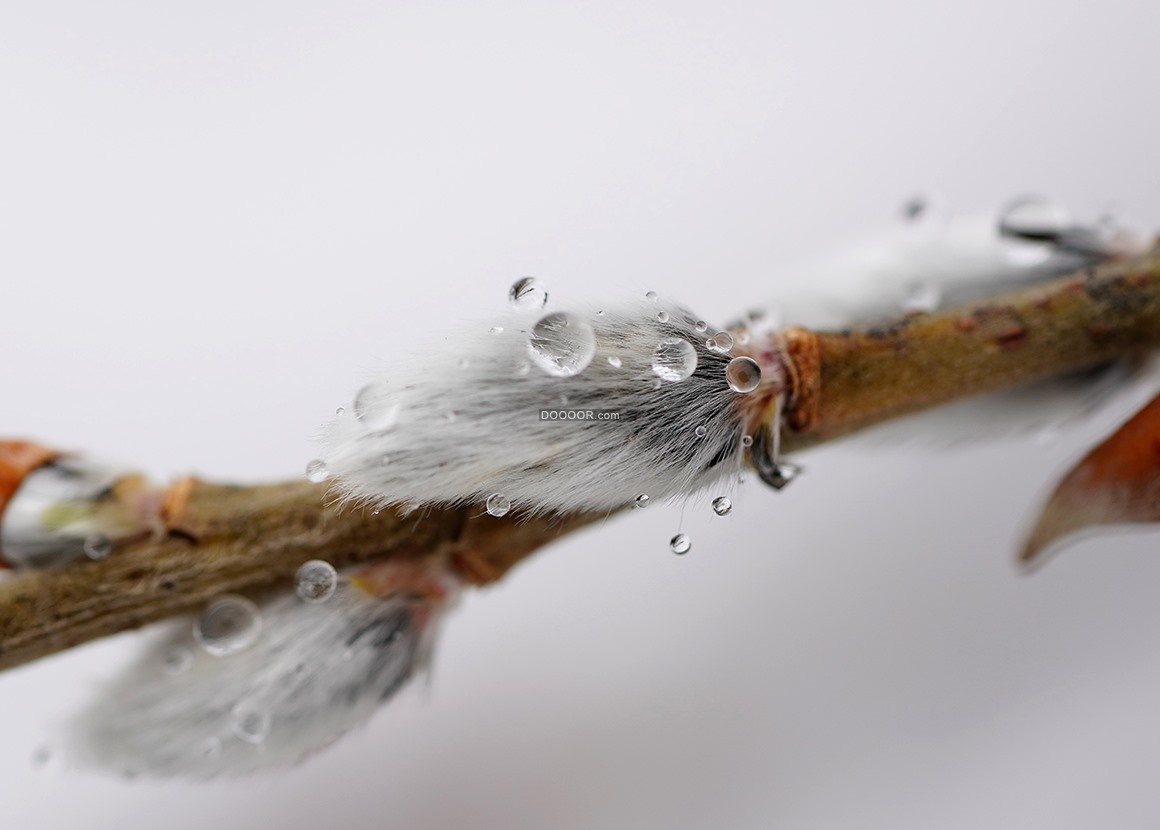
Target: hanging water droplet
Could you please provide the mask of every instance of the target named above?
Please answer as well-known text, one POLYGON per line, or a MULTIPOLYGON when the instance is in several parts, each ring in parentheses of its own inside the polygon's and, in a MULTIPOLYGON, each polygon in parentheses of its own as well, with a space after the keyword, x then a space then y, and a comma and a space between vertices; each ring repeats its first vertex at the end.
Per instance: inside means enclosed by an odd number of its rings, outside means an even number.
POLYGON ((907 313, 921 312, 928 313, 937 310, 941 301, 941 292, 938 286, 933 283, 911 285, 902 303, 902 310, 907 313))
POLYGON ((697 438, 703 438, 707 434, 707 430, 705 426, 701 425, 695 428, 694 432, 697 438))
POLYGON ((325 462, 319 459, 316 459, 309 462, 306 467, 306 476, 308 480, 314 483, 320 483, 326 481, 330 476, 329 470, 325 462))
POLYGON ((353 404, 353 410, 356 418, 369 429, 380 431, 384 430, 392 426, 398 415, 398 406, 390 403, 387 391, 382 384, 368 384, 358 391, 353 404))
POLYGON ((703 320, 697 320, 694 326, 695 331, 700 333, 704 333, 708 328, 708 324, 703 320))
POLYGON ((734 342, 732 335, 726 331, 720 331, 707 341, 707 345, 711 350, 723 353, 730 351, 733 348, 734 342))
POLYGON ((761 370, 756 361, 748 357, 737 357, 730 361, 726 369, 726 377, 728 384, 733 391, 740 393, 748 393, 757 388, 761 379, 761 370))
POLYGON ((501 517, 507 514, 511 507, 510 500, 502 494, 498 493, 494 493, 487 498, 486 507, 487 512, 492 516, 501 517))
POLYGON ((521 278, 514 282, 509 291, 509 302, 513 307, 523 310, 539 309, 546 305, 548 298, 547 292, 537 279, 529 276, 521 278))
POLYGON ((622 366, 622 362, 620 358, 616 355, 608 356, 608 364, 615 368, 619 368, 622 366))
POLYGON ((670 318, 668 312, 663 310, 658 313, 656 317, 659 323, 667 323, 670 318))
POLYGON ((722 496, 714 499, 712 503, 712 509, 717 516, 726 516, 731 512, 732 508, 731 500, 726 497, 722 496))
POLYGON ((1015 199, 1005 207, 998 220, 998 233, 1005 240, 1004 253, 1009 262, 1017 266, 1032 267, 1045 261, 1051 256, 1052 248, 1073 226, 1071 216, 1063 206, 1051 200, 1036 196, 1015 199))
POLYGON ((233 733, 240 739, 246 742, 257 745, 265 741, 269 734, 272 722, 271 714, 267 709, 253 702, 241 701, 233 709, 231 715, 232 719, 231 726, 233 733))
POLYGON ((83 545, 84 551, 87 557, 93 560, 99 560, 104 558, 109 555, 113 547, 112 542, 108 536, 100 533, 89 534, 84 540, 83 545))
POLYGON ((691 376, 697 367, 698 361, 696 350, 689 342, 681 338, 671 337, 661 340, 653 354, 652 367, 653 372, 664 381, 677 382, 683 380, 691 376))
POLYGON ((183 646, 176 646, 167 650, 162 657, 161 666, 162 671, 168 675, 177 675, 189 670, 194 660, 194 654, 190 649, 183 646))
POLYGON ((489 334, 496 335, 503 333, 504 330, 502 326, 494 326, 489 329, 489 334))
POLYGON ((679 533, 670 539, 670 548, 672 552, 681 555, 687 553, 691 548, 691 541, 688 535, 683 533, 679 533))
POLYGON ((543 317, 531 330, 527 346, 528 353, 536 366, 548 374, 557 377, 567 377, 576 375, 589 365, 595 353, 595 335, 591 325, 576 315, 565 312, 557 312, 543 317))
POLYGON ((643 509, 648 507, 650 500, 650 495, 642 493, 635 497, 634 502, 635 507, 638 508, 643 509))
POLYGON ((645 296, 647 300, 655 302, 658 298, 657 292, 651 290, 646 292, 645 296))
POLYGON ((258 608, 252 601, 240 596, 227 595, 213 601, 194 624, 193 633, 196 640, 207 653, 214 656, 224 656, 244 650, 255 642, 260 632, 261 618, 258 608))
POLYGON ((779 490, 790 484, 800 473, 802 469, 798 466, 788 462, 778 461, 758 469, 759 475, 764 482, 775 489, 779 490))
POLYGON ((324 560, 309 560, 299 567, 296 573, 296 593, 302 600, 310 602, 322 602, 332 597, 338 587, 338 575, 334 566, 324 560))
POLYGON ((747 434, 742 436, 741 441, 741 445, 747 448, 753 446, 753 437, 747 434))
POLYGON ((335 414, 340 417, 345 414, 345 408, 341 406, 336 408, 335 414))

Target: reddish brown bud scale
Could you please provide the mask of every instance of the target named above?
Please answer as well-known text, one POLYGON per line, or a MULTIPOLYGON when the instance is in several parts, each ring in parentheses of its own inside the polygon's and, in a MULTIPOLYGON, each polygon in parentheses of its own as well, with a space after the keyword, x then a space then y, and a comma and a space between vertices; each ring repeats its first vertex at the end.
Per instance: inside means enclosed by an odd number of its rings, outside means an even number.
MULTIPOLYGON (((59 457, 61 453, 43 446, 34 442, 18 440, 0 441, 0 520, 2 520, 5 507, 29 473, 59 457)), ((0 550, 0 568, 11 567, 4 559, 0 550)))

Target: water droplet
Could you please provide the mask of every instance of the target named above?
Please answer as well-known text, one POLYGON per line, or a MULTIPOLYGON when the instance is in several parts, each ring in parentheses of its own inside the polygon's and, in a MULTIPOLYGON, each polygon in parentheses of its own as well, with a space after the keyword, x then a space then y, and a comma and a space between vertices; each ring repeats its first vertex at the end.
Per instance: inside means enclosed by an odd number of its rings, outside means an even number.
POLYGON ((793 481, 801 473, 801 467, 791 463, 778 461, 758 468, 759 475, 764 482, 775 489, 780 490, 793 481))
POLYGON ((741 443, 742 446, 747 448, 753 446, 753 437, 747 434, 742 436, 741 443))
POLYGON ((661 340, 653 354, 652 367, 653 372, 661 379, 672 382, 677 382, 685 379, 692 375, 697 366, 698 360, 695 348, 687 341, 681 338, 672 337, 661 340))
POLYGON ((321 560, 309 560, 299 567, 296 573, 296 593, 302 599, 309 602, 322 602, 333 596, 338 584, 338 575, 336 569, 328 562, 321 560))
POLYGON ((941 292, 938 286, 932 282, 924 284, 917 284, 910 287, 902 303, 902 310, 907 313, 922 312, 928 313, 937 310, 941 301, 941 292))
POLYGON ((707 434, 707 430, 705 426, 701 425, 695 428, 694 432, 697 438, 703 438, 707 434))
POLYGON ((161 668, 164 673, 171 676, 181 674, 190 669, 194 660, 194 654, 190 649, 183 646, 176 646, 167 650, 161 660, 161 668))
POLYGON ((355 417, 369 429, 380 431, 389 428, 394 422, 398 413, 398 405, 391 405, 387 397, 387 391, 382 384, 367 384, 357 393, 353 405, 355 417))
POLYGON ((252 744, 261 744, 269 735, 272 719, 268 710, 252 702, 240 701, 233 709, 231 715, 232 719, 231 726, 233 732, 239 739, 252 744))
POLYGON ((596 316, 603 317, 605 314, 604 310, 599 310, 596 312, 596 316))
POLYGON ((662 310, 657 314, 656 319, 661 323, 667 323, 670 318, 668 312, 662 310))
POLYGON ((608 356, 608 364, 615 368, 619 368, 622 366, 622 362, 620 358, 616 355, 608 356))
POLYGON ((557 312, 543 317, 531 330, 527 346, 529 355, 538 368, 550 375, 558 377, 567 377, 576 375, 589 365, 595 353, 595 335, 591 325, 576 315, 565 312, 557 312))
POLYGON ((998 233, 1005 240, 1004 253, 1009 262, 1017 266, 1031 267, 1046 261, 1051 255, 1052 248, 1071 228, 1073 223, 1070 214, 1062 205, 1046 198, 1031 196, 1017 199, 1008 204, 1001 213, 998 223, 998 233))
POLYGON ((501 517, 507 514, 511 507, 510 500, 505 496, 499 493, 494 493, 487 499, 486 506, 487 511, 491 516, 501 517))
POLYGON ((496 335, 503 333, 504 330, 502 326, 494 326, 489 329, 489 334, 496 335))
POLYGON ((712 509, 717 516, 725 516, 731 513, 732 507, 731 499, 722 496, 714 499, 712 503, 712 509))
POLYGON ((720 331, 707 341, 707 346, 712 350, 723 353, 730 351, 733 348, 734 342, 732 335, 726 331, 720 331))
POLYGON ((523 362, 518 366, 517 371, 517 375, 522 377, 528 375, 531 367, 529 363, 523 362))
POLYGON ((327 465, 321 459, 316 459, 309 462, 306 467, 306 476, 308 480, 314 483, 321 483, 328 479, 330 474, 327 465))
POLYGON ((645 296, 647 300, 655 302, 658 298, 657 292, 651 290, 646 292, 645 296))
POLYGON ((340 406, 336 408, 335 414, 340 417, 344 415, 345 413, 345 408, 340 406))
POLYGON ((84 540, 83 547, 87 557, 93 560, 99 560, 108 556, 112 549, 112 542, 107 535, 98 533, 88 535, 84 540))
POLYGON ((211 736, 195 745, 194 750, 195 755, 206 758, 216 757, 222 752, 222 744, 220 739, 215 736, 211 736))
POLYGON ((533 277, 523 277, 512 284, 508 295, 510 304, 514 307, 523 310, 528 310, 542 308, 546 305, 548 298, 547 292, 537 279, 533 277))
POLYGON ((740 393, 748 393, 757 388, 761 379, 761 370, 756 361, 748 357, 737 357, 730 361, 726 369, 726 377, 728 384, 733 391, 740 393))
POLYGON ((694 326, 695 331, 700 333, 704 333, 708 328, 708 324, 703 320, 697 320, 694 326))
POLYGON ((386 465, 390 463, 391 458, 389 454, 384 454, 380 456, 379 461, 381 465, 386 465))
POLYGON ((681 555, 687 553, 691 548, 691 541, 688 535, 683 533, 679 533, 670 540, 669 546, 672 552, 681 555))
POLYGON ((643 509, 648 507, 650 500, 650 495, 642 493, 635 497, 634 502, 635 507, 638 508, 643 509))
POLYGON ((256 641, 261 629, 261 618, 259 610, 253 602, 240 596, 228 595, 214 600, 195 623, 193 629, 194 637, 206 652, 214 656, 224 656, 238 652, 250 646, 256 641))
POLYGON ((746 345, 750 342, 751 336, 749 331, 747 328, 743 328, 738 331, 736 338, 736 342, 741 345, 746 345))

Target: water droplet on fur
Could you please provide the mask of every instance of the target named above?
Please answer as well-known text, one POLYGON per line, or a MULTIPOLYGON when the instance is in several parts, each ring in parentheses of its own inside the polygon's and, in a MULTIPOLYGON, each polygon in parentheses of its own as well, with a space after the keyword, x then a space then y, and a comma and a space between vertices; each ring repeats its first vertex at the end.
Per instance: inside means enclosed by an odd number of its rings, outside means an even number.
POLYGON ((707 346, 712 350, 723 353, 730 351, 733 348, 734 342, 733 336, 727 331, 720 331, 707 341, 707 346))
POLYGON ((647 300, 655 302, 658 298, 657 292, 651 290, 646 292, 645 296, 647 300))
POLYGON ((321 459, 316 459, 309 462, 306 467, 306 476, 308 480, 314 483, 321 483, 328 479, 330 474, 327 465, 321 459))
POLYGON ((650 500, 650 495, 642 493, 635 497, 634 502, 635 507, 638 508, 643 509, 648 507, 650 500))
POLYGON ((748 393, 757 388, 761 379, 761 370, 756 361, 748 357, 737 357, 730 361, 726 369, 726 377, 728 384, 733 391, 740 393, 748 393))
POLYGON ((576 315, 565 312, 557 312, 543 317, 531 330, 527 346, 529 355, 538 368, 550 375, 558 377, 574 376, 587 367, 595 354, 595 335, 591 325, 576 315))
POLYGON ((528 375, 531 367, 529 363, 524 362, 520 364, 517 368, 517 375, 522 377, 528 375))
POLYGON ((261 618, 259 610, 253 602, 241 596, 227 595, 213 601, 194 624, 193 633, 196 640, 207 653, 214 656, 224 656, 244 650, 255 642, 260 632, 261 618))
POLYGON ((108 556, 112 549, 112 542, 107 535, 96 533, 86 537, 83 544, 84 551, 87 557, 93 560, 99 560, 108 556))
POLYGON ((233 709, 231 714, 232 718, 231 727, 234 734, 240 739, 246 742, 257 745, 265 741, 269 734, 272 721, 270 713, 265 708, 246 701, 241 701, 233 709))
POLYGON ((608 361, 609 365, 615 368, 620 368, 622 365, 622 361, 617 355, 613 355, 608 357, 608 361))
POLYGON ((334 566, 324 560, 310 560, 300 566, 296 573, 296 593, 302 600, 310 602, 322 602, 333 596, 338 584, 338 575, 334 566))
POLYGON ((496 335, 503 333, 504 330, 502 326, 494 326, 489 329, 489 334, 496 335))
POLYGON ((704 333, 708 328, 708 324, 703 320, 697 320, 694 326, 695 331, 700 333, 704 333))
POLYGON ((502 494, 498 493, 494 493, 487 499, 486 506, 487 511, 491 516, 501 517, 507 514, 511 507, 510 500, 502 494))
POLYGON ((697 438, 703 438, 707 433, 707 429, 704 425, 700 425, 695 428, 694 432, 697 438))
POLYGON ((354 416, 369 429, 379 431, 387 429, 394 423, 398 413, 398 406, 391 404, 388 398, 388 393, 383 384, 367 384, 357 393, 353 405, 354 416))
POLYGON ((1005 207, 998 220, 998 231, 1004 242, 1004 255, 1014 265, 1030 267, 1046 261, 1051 255, 1052 247, 1072 226, 1071 216, 1063 206, 1046 198, 1032 196, 1015 199, 1005 207))
POLYGON ((162 671, 168 675, 177 675, 189 670, 194 660, 194 654, 190 649, 183 646, 177 646, 167 650, 162 657, 161 664, 162 671))
POLYGON ((753 442, 753 437, 747 434, 742 436, 741 441, 742 446, 747 448, 752 446, 753 442))
POLYGON ((336 408, 335 414, 340 417, 345 414, 345 408, 340 406, 336 408))
POLYGON ((513 307, 523 310, 528 310, 542 308, 546 305, 548 297, 547 291, 535 277, 523 277, 514 282, 509 291, 509 302, 513 307))
POLYGON ((732 508, 731 500, 726 497, 722 496, 714 499, 712 503, 712 509, 717 516, 726 516, 731 512, 732 508))
POLYGON ((695 348, 687 341, 681 338, 672 337, 661 340, 653 354, 652 367, 653 372, 661 379, 672 382, 677 382, 685 379, 692 375, 697 366, 698 360, 695 348))
POLYGON ((664 311, 660 311, 655 318, 661 323, 667 323, 670 318, 668 312, 664 311))
POLYGON ((680 533, 672 537, 669 545, 672 552, 681 555, 687 553, 691 548, 691 541, 688 534, 680 533))

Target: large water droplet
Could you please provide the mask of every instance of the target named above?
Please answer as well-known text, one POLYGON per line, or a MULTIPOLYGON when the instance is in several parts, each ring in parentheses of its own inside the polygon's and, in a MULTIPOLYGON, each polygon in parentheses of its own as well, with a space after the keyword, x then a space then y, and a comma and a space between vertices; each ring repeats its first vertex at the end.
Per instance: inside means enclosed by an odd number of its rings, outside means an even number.
POLYGON ((338 586, 338 575, 334 566, 324 560, 309 560, 299 567, 296 573, 296 593, 302 599, 309 602, 321 602, 325 601, 333 596, 338 586))
POLYGON ((652 367, 653 372, 661 379, 672 382, 677 382, 685 379, 692 375, 697 366, 698 360, 695 348, 687 341, 681 338, 671 337, 661 340, 653 354, 652 367))
POLYGON ((591 325, 576 315, 565 312, 557 312, 543 317, 531 330, 527 346, 529 355, 538 368, 552 376, 565 377, 576 375, 589 365, 595 353, 595 335, 591 325))
POLYGON ((364 386, 357 394, 353 404, 355 417, 369 429, 380 431, 391 427, 398 416, 398 406, 391 403, 388 397, 389 393, 384 384, 377 383, 364 386))
POLYGON ((706 344, 711 350, 723 353, 730 351, 733 348, 734 342, 733 336, 727 331, 720 331, 708 340, 706 344))
POLYGON ((244 650, 255 642, 260 632, 261 618, 259 610, 253 602, 241 596, 227 595, 214 600, 195 623, 193 629, 194 637, 206 652, 214 656, 224 656, 244 650))
POLYGON ((254 702, 246 701, 241 701, 233 709, 231 714, 232 718, 231 727, 233 732, 239 739, 255 745, 260 744, 268 737, 272 722, 271 714, 266 708, 254 702))
POLYGON ((523 310, 528 310, 542 308, 546 305, 548 297, 547 291, 536 278, 528 276, 519 279, 512 284, 508 295, 510 304, 514 307, 523 310))
POLYGON ((691 548, 691 541, 688 535, 683 533, 679 533, 670 539, 670 548, 672 552, 681 555, 687 553, 691 548))
POLYGON ((316 459, 309 462, 306 467, 306 476, 308 480, 314 483, 320 483, 326 481, 330 476, 329 470, 325 462, 319 459, 316 459))
POLYGON ((510 511, 511 505, 510 500, 502 494, 498 493, 494 493, 487 498, 486 507, 487 512, 492 516, 501 517, 505 515, 510 511))
POLYGON ((634 502, 635 507, 638 508, 643 509, 648 507, 650 500, 650 495, 642 493, 635 497, 634 502))
POLYGON ((1017 199, 1008 204, 1001 213, 998 223, 999 235, 1005 239, 1004 254, 1013 265, 1031 267, 1046 261, 1051 255, 1053 245, 1059 241, 1073 225, 1071 214, 1061 205, 1044 197, 1032 196, 1017 199))
POLYGON ((100 533, 95 533, 85 537, 83 545, 84 551, 87 557, 93 560, 99 560, 108 556, 112 549, 112 542, 108 536, 100 533))
POLYGON ((733 391, 740 393, 748 393, 757 388, 761 379, 761 370, 756 361, 748 357, 737 357, 730 361, 726 369, 726 377, 728 384, 733 391))
POLYGON ((712 503, 712 509, 717 516, 726 516, 731 512, 732 508, 731 500, 728 497, 722 496, 714 499, 712 503))

